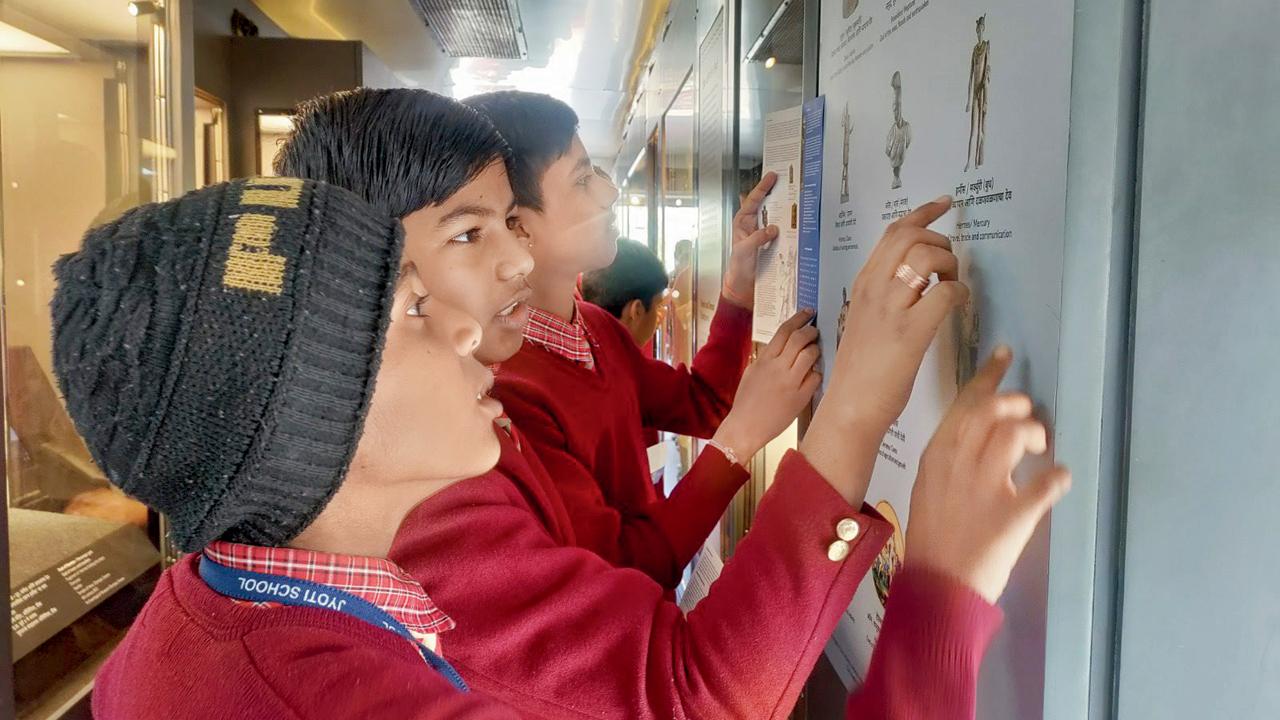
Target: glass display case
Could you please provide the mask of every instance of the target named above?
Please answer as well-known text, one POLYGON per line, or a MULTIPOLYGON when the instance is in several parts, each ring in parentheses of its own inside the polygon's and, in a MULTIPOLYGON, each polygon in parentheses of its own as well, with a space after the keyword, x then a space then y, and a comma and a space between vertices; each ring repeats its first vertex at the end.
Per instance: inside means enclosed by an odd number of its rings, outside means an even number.
POLYGON ((51 266, 60 255, 76 250, 86 229, 114 219, 138 204, 176 195, 176 153, 173 147, 169 68, 170 46, 165 3, 139 3, 136 15, 127 3, 101 0, 74 3, 0 0, 0 247, 3 264, 3 336, 4 462, 11 627, 7 650, 13 663, 13 691, 0 701, 0 716, 11 710, 19 719, 81 715, 97 668, 122 636, 148 595, 160 571, 159 522, 145 507, 114 489, 92 459, 63 406, 51 369, 50 301, 55 289, 51 266))
MULTIPOLYGON (((657 253, 662 260, 670 281, 667 307, 660 335, 660 358, 673 365, 691 365, 694 349, 694 291, 696 246, 699 220, 695 182, 696 166, 696 92, 691 74, 682 84, 661 120, 657 203, 660 209, 657 253)), ((696 445, 692 437, 664 433, 665 438, 672 446, 667 458, 663 490, 669 495, 676 483, 691 466, 696 454, 696 445)))
MULTIPOLYGON (((737 48, 732 60, 737 63, 738 87, 736 122, 738 149, 736 177, 731 179, 739 205, 762 176, 765 119, 768 114, 800 105, 803 101, 805 71, 813 72, 814 68, 805 68, 803 60, 803 36, 805 3, 795 0, 742 0, 739 4, 739 31, 737 48)), ((722 544, 727 556, 752 525, 757 504, 771 483, 777 467, 786 451, 797 446, 800 426, 794 423, 753 458, 750 481, 727 511, 722 528, 722 544)))

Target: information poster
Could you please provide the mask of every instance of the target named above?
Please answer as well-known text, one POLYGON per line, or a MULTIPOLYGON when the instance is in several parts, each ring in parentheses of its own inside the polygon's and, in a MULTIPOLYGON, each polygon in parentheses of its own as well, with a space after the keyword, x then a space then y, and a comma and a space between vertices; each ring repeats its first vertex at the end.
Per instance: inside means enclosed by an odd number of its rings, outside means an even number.
POLYGON ((698 167, 697 174, 698 214, 696 317, 696 348, 701 348, 708 340, 710 327, 721 291, 726 225, 724 202, 725 107, 726 107, 724 11, 720 10, 700 46, 698 57, 698 167))
POLYGON ((802 106, 797 106, 768 114, 765 120, 763 159, 763 173, 773 172, 778 176, 775 185, 764 201, 761 216, 762 226, 772 224, 780 228, 777 238, 759 251, 753 324, 753 341, 765 343, 770 341, 781 323, 796 313, 797 296, 797 269, 799 254, 800 191, 802 178, 802 106))
MULTIPOLYGON (((944 193, 954 196, 954 209, 932 227, 950 236, 972 299, 943 329, 925 360, 908 407, 883 441, 867 499, 896 529, 860 588, 827 649, 830 658, 848 686, 858 682, 868 665, 895 576, 912 552, 905 540, 910 518, 910 495, 920 456, 957 389, 1000 342, 1010 345, 1018 356, 1007 383, 1030 392, 1042 417, 1052 423, 1057 385, 1072 36, 1072 4, 1047 0, 822 0, 818 91, 826 96, 821 232, 819 325, 827 378, 850 310, 849 285, 889 223, 944 193)), ((1027 719, 1042 717, 1048 536, 1043 524, 1015 571, 1001 604, 1007 618, 985 661, 979 690, 978 717, 1027 719)), ((1051 460, 1042 457, 1023 469, 1029 476, 1051 460)))

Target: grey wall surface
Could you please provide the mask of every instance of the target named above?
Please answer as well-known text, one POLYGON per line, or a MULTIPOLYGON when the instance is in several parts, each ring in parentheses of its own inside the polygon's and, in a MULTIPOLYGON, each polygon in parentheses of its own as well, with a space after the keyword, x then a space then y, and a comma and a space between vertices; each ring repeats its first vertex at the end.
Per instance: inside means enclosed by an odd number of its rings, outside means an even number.
POLYGON ((1072 77, 1059 374, 1054 442, 1058 460, 1073 469, 1073 490, 1052 512, 1043 708, 1045 720, 1098 720, 1109 717, 1112 693, 1118 550, 1120 546, 1128 368, 1132 237, 1140 67, 1141 3, 1137 0, 1076 0, 1072 77))
POLYGON ((1276 519, 1280 496, 1276 457, 1280 442, 1280 321, 1276 320, 1280 297, 1280 237, 1275 216, 1280 205, 1280 4, 1272 0, 1242 0, 1213 4, 1183 0, 1149 1, 1137 241, 1130 449, 1117 716, 1123 718, 1280 718, 1280 524, 1276 519))
POLYGON ((231 38, 230 43, 231 76, 230 105, 230 168, 232 178, 256 174, 256 115, 259 110, 289 110, 302 101, 318 95, 359 87, 363 81, 363 45, 357 41, 339 41, 262 38, 231 38))
POLYGON ((260 37, 281 38, 288 36, 249 0, 187 0, 193 7, 193 31, 191 41, 194 45, 195 63, 195 85, 225 101, 229 99, 232 86, 230 66, 230 19, 232 12, 238 10, 259 26, 260 37))

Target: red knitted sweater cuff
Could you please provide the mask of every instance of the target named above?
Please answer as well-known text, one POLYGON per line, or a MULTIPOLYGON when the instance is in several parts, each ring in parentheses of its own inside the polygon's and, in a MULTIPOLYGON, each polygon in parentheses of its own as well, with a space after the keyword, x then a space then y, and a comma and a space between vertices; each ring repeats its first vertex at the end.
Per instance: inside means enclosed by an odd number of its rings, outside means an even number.
POLYGON ((1002 623, 1004 613, 961 582, 934 570, 907 565, 892 583, 884 620, 863 688, 849 699, 850 718, 861 718, 867 709, 876 707, 904 720, 968 720, 974 717, 978 674, 985 651, 1002 623))

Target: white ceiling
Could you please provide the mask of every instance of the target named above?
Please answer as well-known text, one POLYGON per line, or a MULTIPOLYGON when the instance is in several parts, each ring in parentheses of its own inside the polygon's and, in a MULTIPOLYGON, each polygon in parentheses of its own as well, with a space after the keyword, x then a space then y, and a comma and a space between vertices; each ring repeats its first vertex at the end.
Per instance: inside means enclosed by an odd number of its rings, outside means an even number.
POLYGON ((434 90, 460 98, 490 90, 513 89, 547 93, 567 102, 580 115, 582 139, 596 161, 610 168, 618 151, 623 118, 640 65, 646 61, 667 0, 523 0, 519 2, 528 48, 527 60, 459 59, 446 56, 408 0, 253 0, 256 5, 292 37, 362 40, 403 85, 434 90))
MULTIPOLYGON (((78 40, 93 41, 139 42, 139 19, 127 13, 127 0, 3 0, 0 4, 0 14, 7 21, 20 26, 35 23, 40 29, 36 34, 43 36, 54 34, 67 35, 78 40), (18 21, 11 21, 10 14, 18 21)), ((58 38, 45 38, 56 43, 58 38)), ((148 37, 144 31, 142 38, 148 37)))

